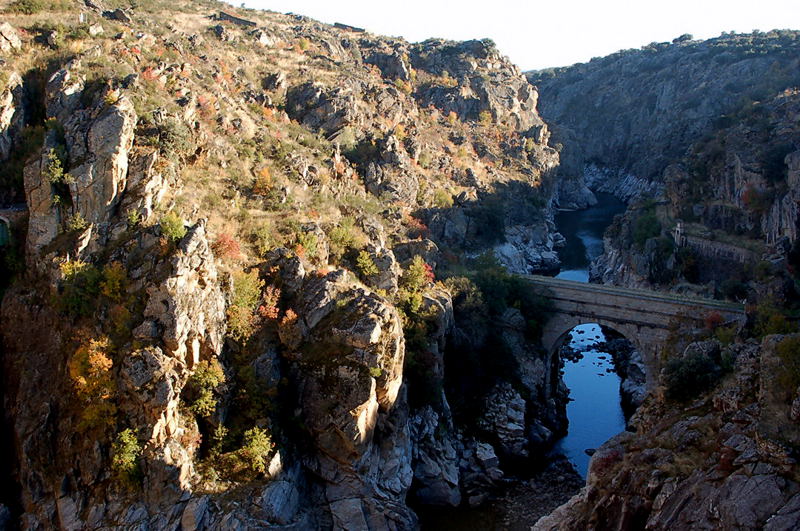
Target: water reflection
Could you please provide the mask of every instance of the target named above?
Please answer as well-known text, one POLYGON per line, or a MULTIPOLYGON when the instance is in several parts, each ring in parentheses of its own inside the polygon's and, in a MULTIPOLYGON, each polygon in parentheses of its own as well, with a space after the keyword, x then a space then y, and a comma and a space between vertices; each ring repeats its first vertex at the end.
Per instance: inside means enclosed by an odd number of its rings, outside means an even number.
POLYGON ((625 420, 620 401, 620 377, 615 373, 611 355, 593 346, 605 340, 601 327, 596 324, 584 324, 573 328, 572 338, 567 345, 569 354, 564 360, 563 380, 570 391, 570 401, 567 405, 567 416, 569 420, 569 433, 557 443, 554 450, 565 455, 576 467, 579 473, 585 477, 587 472, 590 456, 586 453, 586 449, 594 449, 613 436, 625 429, 625 420))

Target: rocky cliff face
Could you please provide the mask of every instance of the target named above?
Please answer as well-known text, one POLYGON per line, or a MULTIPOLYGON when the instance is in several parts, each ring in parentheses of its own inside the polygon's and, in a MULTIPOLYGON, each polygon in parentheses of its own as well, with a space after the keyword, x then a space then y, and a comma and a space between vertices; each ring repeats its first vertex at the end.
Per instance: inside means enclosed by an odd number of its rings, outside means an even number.
POLYGON ((652 43, 639 50, 627 50, 570 67, 528 73, 528 78, 541 91, 541 115, 557 125, 558 139, 564 146, 562 172, 570 176, 580 175, 587 163, 611 169, 615 174, 630 175, 649 181, 658 180, 664 168, 683 154, 694 141, 713 130, 715 120, 738 109, 747 102, 765 100, 787 88, 797 85, 797 34, 791 30, 739 35, 726 35, 704 41, 691 40, 691 36, 684 36, 669 43, 652 43))
POLYGON ((527 74, 542 92, 542 113, 555 124, 557 140, 563 144, 560 171, 570 190, 580 190, 583 184, 596 191, 611 192, 634 206, 607 234, 604 253, 591 268, 593 280, 637 287, 651 287, 741 299, 754 281, 753 273, 747 271, 747 263, 764 259, 781 268, 796 238, 796 183, 791 181, 798 138, 796 127, 797 118, 796 33, 788 30, 728 36, 697 42, 686 35, 670 43, 654 43, 639 50, 628 50, 571 67, 527 74), (672 235, 679 223, 679 236, 672 235))
POLYGON ((691 289, 690 284, 703 284, 708 294, 742 299, 742 294, 733 292, 730 282, 751 283, 756 279, 747 269, 749 263, 764 259, 780 268, 786 263, 792 247, 797 240, 797 218, 796 145, 800 138, 796 129, 798 97, 796 91, 787 91, 768 101, 754 105, 727 120, 728 125, 720 128, 711 135, 694 143, 681 161, 665 168, 661 180, 663 184, 662 204, 633 209, 616 223, 605 239, 605 252, 593 267, 592 276, 601 281, 638 286, 663 286, 677 285, 691 289), (680 235, 667 235, 680 223, 680 235))
MULTIPOLYGON (((534 460, 563 426, 564 395, 550 359, 537 346, 534 309, 518 311, 523 290, 511 289, 501 304, 467 278, 434 284, 434 275, 485 251, 518 273, 557 268, 552 210, 558 152, 548 145, 549 129, 536 112, 537 92, 489 41, 408 43, 323 25, 300 16, 241 11, 254 25, 188 2, 176 18, 173 5, 109 11, 90 4, 87 24, 35 25, 36 15, 14 13, 0 28, 5 75, 0 80, 0 200, 26 202, 28 219, 4 252, 15 279, 3 279, 2 330, 3 401, 11 458, 2 480, 15 488, 0 492, 0 517, 30 528, 122 527, 408 529, 418 524, 409 502, 440 505, 481 504, 499 483, 509 465, 534 460), (464 388, 444 367, 464 349, 489 355, 502 329, 505 369, 464 388), (449 403, 474 406, 477 421, 449 403)), ((492 264, 488 275, 505 286, 513 280, 492 264)))

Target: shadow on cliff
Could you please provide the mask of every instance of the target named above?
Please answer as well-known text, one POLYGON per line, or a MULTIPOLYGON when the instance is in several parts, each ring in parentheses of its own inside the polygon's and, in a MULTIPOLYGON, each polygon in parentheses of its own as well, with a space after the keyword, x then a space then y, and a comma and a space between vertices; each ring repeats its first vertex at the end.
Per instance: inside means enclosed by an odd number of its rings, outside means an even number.
POLYGON ((544 225, 547 219, 547 198, 550 194, 545 180, 535 184, 521 181, 514 181, 495 183, 491 192, 474 188, 469 192, 463 192, 454 198, 440 197, 435 198, 443 206, 417 209, 412 215, 424 223, 413 235, 431 239, 450 255, 455 254, 454 250, 464 250, 468 254, 475 255, 507 240, 508 230, 516 226, 524 226, 533 228, 544 225))

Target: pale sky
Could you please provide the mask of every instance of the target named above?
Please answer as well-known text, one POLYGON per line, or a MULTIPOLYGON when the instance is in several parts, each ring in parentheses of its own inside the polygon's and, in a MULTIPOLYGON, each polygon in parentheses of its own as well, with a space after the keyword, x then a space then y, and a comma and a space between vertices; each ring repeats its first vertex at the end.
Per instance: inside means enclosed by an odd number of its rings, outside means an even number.
MULTIPOLYGON (((490 38, 496 42, 500 51, 524 70, 568 65, 629 48, 639 48, 651 42, 670 41, 681 34, 690 33, 696 38, 717 37, 724 31, 749 32, 755 29, 800 29, 800 0, 533 0, 528 2, 505 0, 401 0, 397 1, 363 0, 246 0, 246 7, 301 14, 328 23, 340 22, 364 28, 373 33, 401 37, 414 42, 436 37, 458 40, 490 38)), ((238 6, 240 1, 228 0, 238 6)))

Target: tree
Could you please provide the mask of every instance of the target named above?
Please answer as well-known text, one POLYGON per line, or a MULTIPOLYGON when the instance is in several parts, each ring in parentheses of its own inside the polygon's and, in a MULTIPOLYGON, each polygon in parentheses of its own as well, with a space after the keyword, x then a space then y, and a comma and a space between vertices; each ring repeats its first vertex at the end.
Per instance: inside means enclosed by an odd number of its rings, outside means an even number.
POLYGON ((371 256, 367 251, 363 250, 359 252, 356 262, 356 267, 361 277, 366 279, 379 273, 379 270, 371 256))
POLYGON ((430 265, 426 263, 422 256, 416 255, 409 266, 404 272, 402 278, 402 285, 408 290, 414 292, 418 292, 434 281, 434 274, 430 265))

